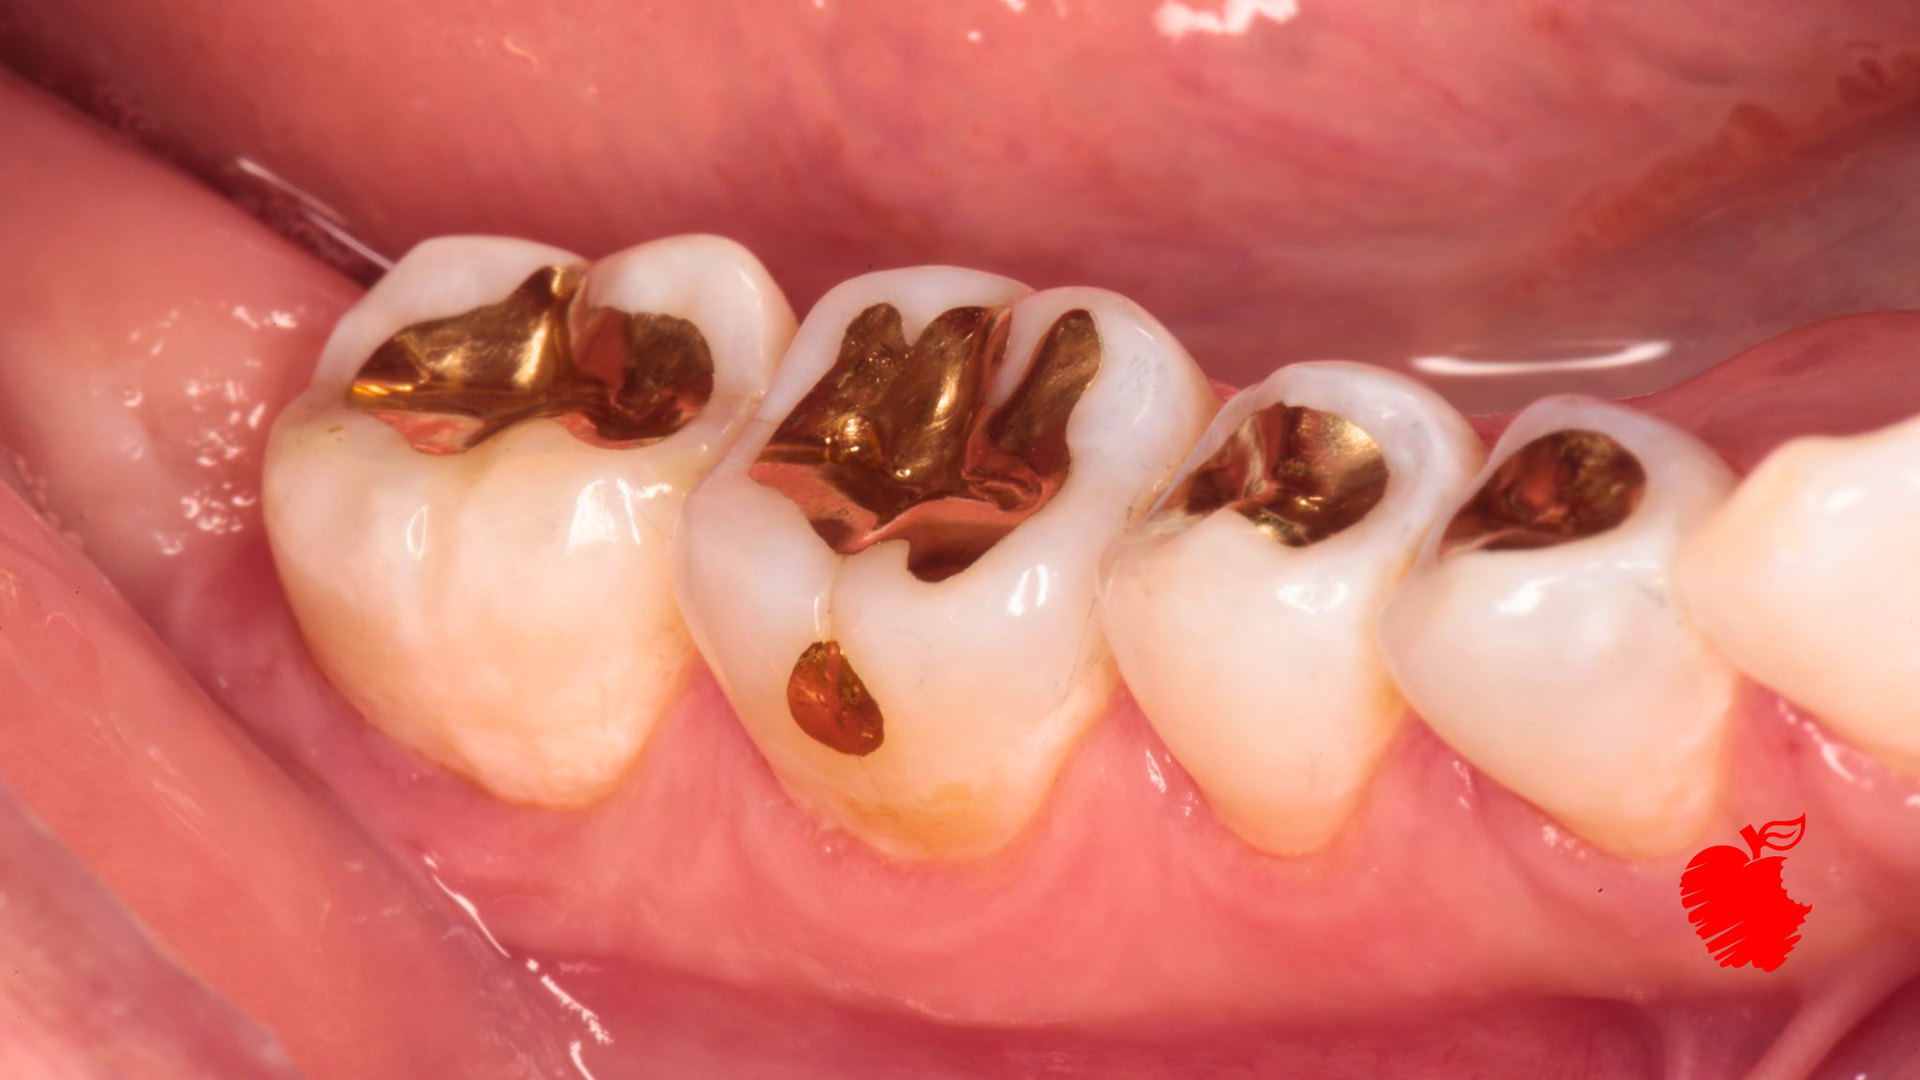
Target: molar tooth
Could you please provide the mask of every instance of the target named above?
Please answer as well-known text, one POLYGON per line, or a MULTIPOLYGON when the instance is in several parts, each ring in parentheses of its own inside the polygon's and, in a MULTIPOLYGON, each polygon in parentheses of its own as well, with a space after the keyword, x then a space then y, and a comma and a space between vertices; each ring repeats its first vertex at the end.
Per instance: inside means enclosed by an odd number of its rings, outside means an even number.
POLYGON ((1733 475, 1710 449, 1680 429, 1622 407, 1589 399, 1562 397, 1540 401, 1516 417, 1458 512, 1430 534, 1421 564, 1387 605, 1380 634, 1389 664, 1412 705, 1438 734, 1483 771, 1554 816, 1598 848, 1629 858, 1668 854, 1688 847, 1715 808, 1720 772, 1720 744, 1733 694, 1735 673, 1690 622, 1673 589, 1670 567, 1683 536, 1727 496, 1733 475))
POLYGON ((1211 412, 1214 398, 1196 367, 1165 330, 1127 300, 1095 289, 1061 289, 1035 294, 1007 279, 947 267, 868 274, 832 290, 810 314, 748 431, 689 499, 676 548, 676 584, 690 628, 750 735, 795 798, 886 852, 912 857, 975 858, 1005 845, 1037 811, 1074 742, 1101 713, 1117 680, 1093 608, 1099 553, 1164 482, 1211 412))
POLYGON ((1228 402, 1183 465, 1162 505, 1113 547, 1101 598, 1104 622, 1125 681, 1169 749, 1200 785, 1220 818, 1253 845, 1277 854, 1302 855, 1328 844, 1353 808, 1378 760, 1398 730, 1406 709, 1379 654, 1373 630, 1386 596, 1400 579, 1432 524, 1452 504, 1481 461, 1482 445, 1466 422, 1439 396, 1407 378, 1357 364, 1330 362, 1289 365, 1228 402))
POLYGON ((1911 775, 1920 775, 1920 583, 1910 566, 1920 543, 1920 417, 1873 432, 1842 438, 1799 438, 1778 447, 1741 483, 1730 499, 1691 536, 1682 551, 1677 576, 1682 593, 1706 634, 1747 674, 1814 712, 1828 727, 1911 775))
POLYGON ((669 542, 686 492, 747 420, 795 326, 790 308, 759 262, 734 242, 689 235, 635 247, 592 264, 560 249, 496 237, 441 238, 418 245, 338 323, 307 390, 277 421, 267 450, 263 502, 272 548, 290 602, 318 662, 346 697, 382 732, 512 802, 581 806, 609 793, 635 759, 694 657, 671 594, 669 542))

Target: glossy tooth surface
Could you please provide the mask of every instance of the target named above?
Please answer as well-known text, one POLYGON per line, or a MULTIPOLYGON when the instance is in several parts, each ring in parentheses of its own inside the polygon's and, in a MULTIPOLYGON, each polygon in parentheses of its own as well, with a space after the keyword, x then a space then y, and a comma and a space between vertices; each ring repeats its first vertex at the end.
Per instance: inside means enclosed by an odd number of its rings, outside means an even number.
POLYGON ((1351 812, 1407 711, 1376 646, 1375 625, 1386 597, 1407 569, 1433 521, 1450 509, 1484 457, 1479 437, 1442 398, 1409 379, 1362 365, 1330 362, 1291 365, 1230 400, 1184 464, 1162 506, 1113 547, 1102 597, 1103 619, 1125 682, 1170 750, 1198 783, 1221 819, 1256 847, 1282 855, 1305 854, 1328 844, 1351 812), (1248 474, 1235 437, 1249 423, 1287 423, 1285 453, 1269 454, 1248 474))
POLYGON ((1845 438, 1803 438, 1786 443, 1762 461, 1684 547, 1678 575, 1682 592, 1701 627, 1743 672, 1811 710, 1835 731, 1912 775, 1920 775, 1920 575, 1912 569, 1920 543, 1920 418, 1874 432, 1845 438))
MULTIPOLYGON (((1103 711, 1117 680, 1093 605, 1099 554, 1163 485, 1212 412, 1215 398, 1191 360, 1163 328, 1129 301, 1095 289, 1061 289, 1035 294, 1014 281, 948 267, 868 274, 832 290, 810 314, 748 431, 692 495, 677 543, 676 584, 690 628, 751 737, 797 800, 885 852, 904 857, 967 858, 991 853, 1015 837, 1038 810, 1075 741, 1103 711), (1082 311, 1098 334, 1100 364, 1063 423, 1069 463, 1056 493, 955 574, 931 581, 910 567, 909 552, 960 534, 942 525, 911 541, 887 538, 860 549, 823 539, 785 481, 763 472, 770 439, 839 362, 844 337, 883 302, 898 309, 904 341, 914 342, 919 365, 927 326, 964 307, 1010 308, 1004 363, 982 394, 987 412, 1014 397, 1027 369, 1053 370, 1035 358, 1037 346, 1082 311), (789 688, 805 658, 830 642, 857 677, 872 710, 834 712, 850 719, 839 737, 803 729, 789 688)), ((919 422, 842 439, 865 421, 854 415, 827 437, 843 456, 889 452, 942 424, 919 422)), ((881 427, 943 395, 930 390, 867 413, 881 427)))
MULTIPOLYGON (((394 424, 348 402, 350 387, 374 351, 401 329, 500 303, 546 266, 587 268, 577 255, 524 241, 485 237, 439 238, 416 247, 339 322, 309 388, 277 422, 267 452, 263 501, 274 554, 289 600, 318 662, 345 696, 385 734, 512 802, 556 806, 584 805, 608 794, 629 768, 695 657, 671 594, 669 545, 685 494, 747 420, 793 330, 793 313, 760 264, 738 244, 712 237, 688 235, 633 248, 594 263, 579 287, 582 305, 682 318, 696 327, 712 360, 712 395, 683 425, 653 442, 618 446, 585 442, 555 418, 522 419, 461 452, 421 453, 394 424)), ((657 351, 636 359, 645 371, 660 371, 657 351)))
POLYGON ((1501 439, 1461 510, 1431 532, 1420 564, 1388 604, 1381 623, 1381 643, 1401 689, 1428 725, 1472 763, 1600 849, 1628 858, 1670 854, 1690 845, 1715 809, 1721 771, 1720 746, 1736 677, 1732 669, 1695 628, 1676 596, 1671 567, 1683 537, 1725 498, 1734 477, 1713 452, 1686 432, 1623 407, 1580 397, 1545 398, 1519 415, 1501 439), (1599 432, 1628 453, 1644 479, 1635 482, 1621 460, 1587 441, 1590 469, 1573 468, 1580 455, 1531 454, 1563 432, 1599 432), (1490 536, 1475 518, 1517 528, 1490 536), (1637 507, 1623 499, 1640 489, 1637 507))

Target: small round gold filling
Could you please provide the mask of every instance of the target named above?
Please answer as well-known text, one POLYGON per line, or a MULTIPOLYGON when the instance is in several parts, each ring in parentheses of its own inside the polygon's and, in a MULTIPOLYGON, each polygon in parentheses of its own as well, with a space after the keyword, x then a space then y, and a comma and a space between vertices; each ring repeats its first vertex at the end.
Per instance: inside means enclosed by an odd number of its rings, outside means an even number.
POLYGON ((1041 339, 1028 369, 1008 400, 992 409, 981 402, 1006 357, 1009 316, 1005 309, 978 307, 951 308, 933 320, 911 345, 905 339, 901 313, 889 303, 866 308, 848 324, 835 364, 781 423, 749 471, 752 478, 797 503, 820 538, 843 556, 894 538, 908 541, 907 569, 922 581, 939 582, 968 568, 1006 534, 1046 504, 1065 481, 1071 464, 1065 431, 1072 411, 1099 371, 1103 351, 1092 315, 1078 308, 1062 315, 1041 339))
POLYGON ((669 315, 622 312, 583 303, 579 269, 547 266, 535 272, 505 300, 450 317, 426 321, 402 329, 377 348, 350 384, 346 402, 391 424, 418 452, 449 455, 468 450, 521 421, 543 417, 555 419, 581 440, 608 448, 641 446, 664 439, 686 425, 710 400, 714 383, 712 359, 703 335, 692 322, 669 315))
POLYGON ((1384 497, 1390 473, 1379 446, 1365 430, 1337 414, 1278 402, 1249 416, 1205 462, 1174 490, 1158 517, 1196 520, 1223 508, 1240 514, 1276 542, 1289 547, 1305 547, 1338 534, 1362 520, 1384 497))
POLYGON ((837 642, 826 641, 810 644, 793 666, 787 690, 789 710, 799 728, 814 740, 838 752, 861 757, 878 750, 885 739, 882 713, 837 642))
POLYGON ((1523 550, 1553 546, 1598 535, 1621 525, 1637 507, 1645 491, 1646 474, 1638 458, 1610 436, 1595 430, 1572 429, 1554 432, 1528 442, 1499 465, 1471 500, 1454 515, 1441 539, 1440 554, 1478 550, 1523 550))

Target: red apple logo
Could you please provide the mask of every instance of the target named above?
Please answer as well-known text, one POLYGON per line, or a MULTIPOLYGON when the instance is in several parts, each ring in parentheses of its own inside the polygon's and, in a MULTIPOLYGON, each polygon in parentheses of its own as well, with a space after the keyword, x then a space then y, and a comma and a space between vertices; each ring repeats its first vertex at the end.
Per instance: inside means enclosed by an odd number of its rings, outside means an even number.
POLYGON ((1796 820, 1768 822, 1758 833, 1750 824, 1740 831, 1750 850, 1746 853, 1733 846, 1713 846, 1698 853, 1687 866, 1680 881, 1681 903, 1689 912, 1688 919, 1722 968, 1751 964, 1768 973, 1778 968, 1801 937, 1797 932, 1812 906, 1797 903, 1787 895, 1782 879, 1784 856, 1759 857, 1761 849, 1788 850, 1805 836, 1805 814, 1796 820))

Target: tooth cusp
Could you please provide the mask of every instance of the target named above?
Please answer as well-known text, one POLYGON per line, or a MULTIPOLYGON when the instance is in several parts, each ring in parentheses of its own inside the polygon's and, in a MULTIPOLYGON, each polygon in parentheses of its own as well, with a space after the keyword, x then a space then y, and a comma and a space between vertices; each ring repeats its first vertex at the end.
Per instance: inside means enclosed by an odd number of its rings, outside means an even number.
POLYGON ((848 756, 863 757, 881 748, 884 741, 884 725, 882 713, 848 657, 836 641, 823 641, 810 644, 795 664, 787 685, 787 704, 797 726, 818 743, 848 756))

